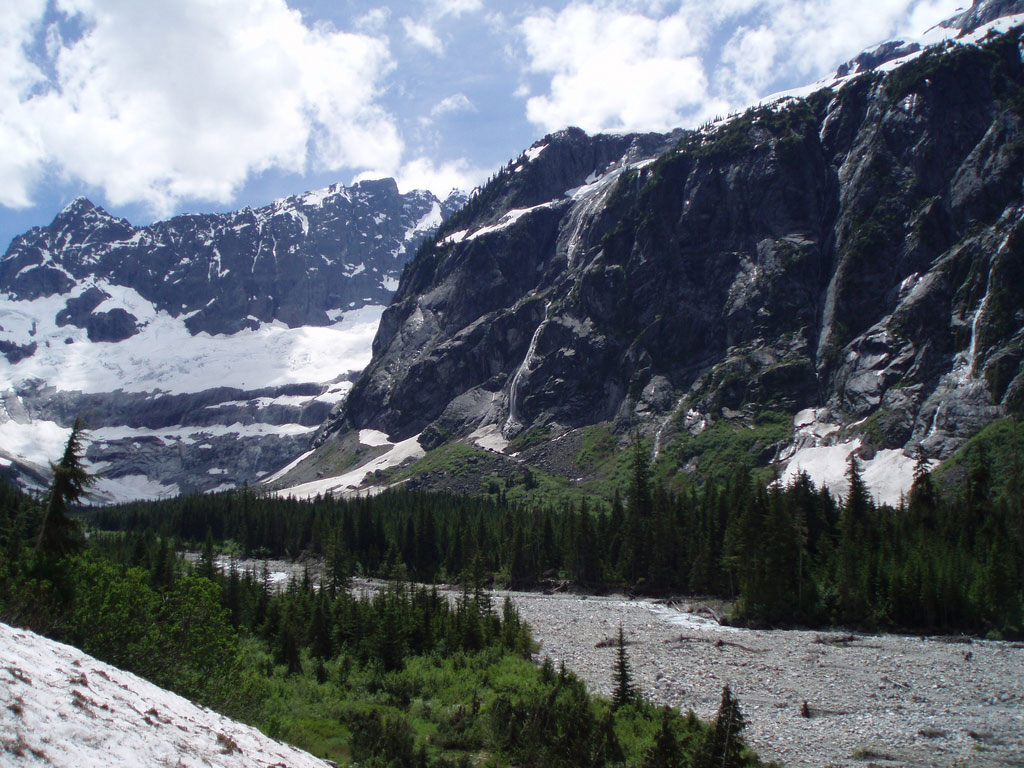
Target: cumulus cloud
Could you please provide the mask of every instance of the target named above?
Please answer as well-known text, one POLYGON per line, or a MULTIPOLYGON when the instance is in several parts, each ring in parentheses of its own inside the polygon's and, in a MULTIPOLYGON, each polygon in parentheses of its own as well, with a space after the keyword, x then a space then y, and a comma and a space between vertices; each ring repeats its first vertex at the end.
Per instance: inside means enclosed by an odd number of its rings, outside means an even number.
MULTIPOLYGON (((469 190, 480 184, 488 176, 488 170, 473 166, 463 158, 438 164, 426 157, 421 157, 403 164, 396 175, 396 180, 402 193, 416 189, 429 189, 436 195, 443 198, 453 189, 469 190)), ((366 174, 367 179, 373 174, 366 174)))
POLYGON ((659 19, 617 6, 573 4, 556 14, 549 11, 525 18, 520 27, 525 41, 530 71, 551 76, 549 93, 527 99, 528 119, 550 130, 572 123, 590 131, 645 128, 664 129, 677 125, 685 113, 699 108, 707 93, 707 80, 697 53, 696 38, 687 19, 681 15, 659 19))
POLYGON ((526 15, 517 28, 526 55, 525 72, 543 83, 526 102, 527 118, 547 131, 574 124, 589 130, 658 130, 699 123, 711 116, 742 107, 780 87, 815 81, 866 47, 892 37, 923 33, 924 27, 952 14, 961 0, 876 0, 870 4, 852 5, 846 0, 693 0, 683 3, 666 3, 655 0, 575 0, 558 13, 545 9, 526 15))
POLYGON ((354 24, 355 28, 361 31, 372 34, 381 32, 390 18, 391 12, 389 8, 385 7, 377 7, 369 10, 362 15, 356 18, 354 24))
POLYGON ((460 92, 447 97, 442 100, 433 106, 430 112, 431 118, 436 118, 446 114, 462 112, 475 112, 476 109, 471 100, 464 94, 460 92))
POLYGON ((438 56, 444 53, 445 45, 435 30, 435 25, 450 17, 457 18, 469 13, 480 11, 483 7, 482 0, 435 0, 424 9, 423 17, 419 20, 404 16, 401 21, 407 38, 415 44, 438 56))
POLYGON ((408 39, 417 45, 437 55, 443 54, 444 49, 444 45, 433 29, 429 24, 418 22, 408 17, 402 18, 402 24, 408 39))
POLYGON ((434 5, 435 11, 435 15, 440 16, 450 15, 457 16, 478 11, 483 8, 483 4, 482 0, 435 0, 434 5))
MULTIPOLYGON (((22 43, 39 30, 46 0, 15 0, 0 16, 0 105, 16 105, 29 98, 38 84, 45 79, 44 74, 29 58, 22 43)), ((41 134, 31 120, 19 110, 0 107, 0 173, 0 205, 19 208, 30 205, 30 190, 42 170, 39 159, 44 152, 41 134)))
POLYGON ((961 0, 927 0, 923 2, 908 0, 876 0, 865 10, 853 9, 846 0, 803 0, 799 2, 783 2, 779 0, 763 0, 750 8, 759 15, 753 24, 741 23, 724 47, 716 87, 737 106, 765 95, 781 73, 807 81, 813 81, 833 71, 836 65, 851 58, 865 48, 893 37, 921 34, 926 26, 952 14, 961 0))
POLYGON ((33 184, 44 171, 55 169, 66 176, 101 188, 113 205, 142 201, 160 215, 185 198, 228 202, 249 176, 271 168, 296 171, 399 166, 403 147, 394 118, 377 103, 384 78, 393 66, 386 43, 373 37, 304 25, 300 14, 280 0, 165 0, 142 3, 131 0, 57 0, 56 8, 85 31, 65 41, 51 31, 40 45, 45 1, 19 0, 0 17, 0 143, 0 203, 10 206, 28 205, 33 184), (48 49, 53 72, 48 74, 31 62, 48 49))

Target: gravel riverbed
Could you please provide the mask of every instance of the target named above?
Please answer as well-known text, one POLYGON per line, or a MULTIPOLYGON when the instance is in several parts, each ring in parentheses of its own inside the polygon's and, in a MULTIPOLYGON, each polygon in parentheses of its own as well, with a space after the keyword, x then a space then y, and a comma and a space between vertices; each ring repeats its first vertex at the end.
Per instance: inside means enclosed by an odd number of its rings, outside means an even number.
POLYGON ((509 593, 541 645, 539 659, 546 655, 581 676, 593 691, 610 696, 615 647, 596 647, 615 636, 622 624, 634 678, 643 694, 656 703, 694 709, 700 717, 712 717, 717 710, 723 685, 729 684, 748 722, 746 738, 763 758, 777 760, 788 766, 875 765, 940 766, 1024 766, 1024 649, 1018 644, 976 640, 965 642, 894 635, 850 635, 836 632, 753 630, 725 627, 686 610, 685 603, 670 607, 653 601, 557 594, 509 593), (801 715, 805 701, 810 718, 801 715))

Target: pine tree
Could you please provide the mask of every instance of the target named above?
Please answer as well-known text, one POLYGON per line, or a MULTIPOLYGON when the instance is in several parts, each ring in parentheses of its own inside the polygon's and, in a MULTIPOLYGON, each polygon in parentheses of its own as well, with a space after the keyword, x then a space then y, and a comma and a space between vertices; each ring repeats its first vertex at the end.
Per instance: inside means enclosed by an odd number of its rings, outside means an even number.
POLYGON ((729 685, 723 687, 721 704, 714 723, 706 732, 693 764, 695 768, 738 768, 746 763, 743 755, 745 745, 739 735, 746 725, 738 703, 732 696, 729 685))
POLYGON ((216 565, 214 547, 214 543, 212 530, 208 525, 207 529, 202 552, 200 558, 197 571, 198 575, 211 580, 215 579, 216 573, 216 565))
POLYGON ((320 660, 330 659, 332 655, 332 650, 328 623, 329 607, 326 602, 327 596, 322 589, 316 602, 309 627, 308 640, 311 656, 320 660))
POLYGON ((75 419, 61 460, 51 466, 54 475, 37 542, 37 550, 42 554, 59 558, 80 550, 84 545, 84 538, 77 524, 67 514, 70 507, 81 499, 95 482, 95 478, 86 472, 82 464, 83 454, 83 441, 86 429, 81 417, 75 419))
POLYGON ((649 457, 637 431, 633 435, 631 477, 628 493, 624 536, 625 548, 625 563, 624 572, 628 579, 634 582, 646 575, 649 568, 649 536, 653 507, 650 478, 649 457))
POLYGON ((616 709, 634 700, 636 696, 636 692, 629 666, 622 625, 620 623, 616 647, 616 661, 613 676, 614 687, 613 704, 616 709))

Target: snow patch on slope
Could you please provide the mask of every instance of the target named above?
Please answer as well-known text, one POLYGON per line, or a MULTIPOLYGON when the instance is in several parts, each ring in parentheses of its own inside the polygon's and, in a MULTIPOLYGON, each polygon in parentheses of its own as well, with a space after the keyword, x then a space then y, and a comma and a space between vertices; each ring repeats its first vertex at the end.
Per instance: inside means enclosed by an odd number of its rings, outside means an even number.
POLYGON ((437 229, 443 221, 442 211, 439 203, 435 202, 430 210, 410 229, 405 233, 405 240, 408 241, 413 239, 418 235, 431 230, 437 229))
MULTIPOLYGON (((50 461, 56 461, 62 454, 71 430, 60 426, 50 421, 35 421, 27 423, 20 423, 9 419, 0 424, 0 446, 8 453, 34 464, 44 467, 48 466, 50 461)), ((0 418, 10 418, 3 414, 0 418)))
MULTIPOLYGON (((128 500, 155 500, 168 499, 180 495, 181 490, 176 483, 165 484, 142 474, 123 475, 115 478, 100 474, 87 499, 87 503, 98 505, 121 502, 128 500)), ((97 471, 94 465, 90 470, 97 471)))
MULTIPOLYGON (((794 416, 794 443, 779 458, 784 467, 779 482, 783 485, 790 485, 801 472, 807 474, 817 488, 826 487, 834 496, 845 497, 849 491, 847 475, 850 455, 859 451, 862 446, 861 438, 836 442, 835 436, 840 430, 839 425, 827 421, 828 409, 803 409, 794 416)), ((906 497, 913 483, 916 460, 899 449, 878 450, 870 459, 860 459, 862 480, 877 504, 899 505, 906 497)), ((939 463, 930 461, 930 467, 939 463)))
POLYGON ((471 442, 481 448, 499 453, 504 453, 508 446, 510 441, 506 439, 502 434, 501 429, 498 425, 491 424, 478 428, 466 438, 471 442))
POLYGON ((138 677, 97 660, 74 648, 42 637, 31 632, 0 624, 0 683, 5 706, 0 707, 0 743, 5 767, 97 768, 134 765, 144 766, 171 765, 189 768, 212 765, 221 768, 265 768, 284 765, 294 768, 325 768, 328 764, 298 749, 270 739, 256 729, 207 710, 138 677))
POLYGON ((426 454, 418 441, 419 435, 392 444, 382 433, 371 430, 360 430, 360 442, 365 445, 378 446, 391 446, 387 452, 370 460, 362 465, 339 476, 321 479, 296 486, 272 492, 275 496, 302 499, 311 499, 318 495, 332 495, 344 497, 358 494, 379 492, 382 487, 360 488, 367 476, 376 471, 397 467, 408 461, 418 459, 426 454))

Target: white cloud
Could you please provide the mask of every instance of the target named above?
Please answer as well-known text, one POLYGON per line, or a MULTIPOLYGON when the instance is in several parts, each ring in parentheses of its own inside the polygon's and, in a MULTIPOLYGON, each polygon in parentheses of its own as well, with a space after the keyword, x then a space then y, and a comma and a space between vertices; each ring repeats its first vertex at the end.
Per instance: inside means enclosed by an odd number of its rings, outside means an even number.
POLYGON ((431 26, 427 23, 422 23, 418 22, 408 17, 402 18, 402 24, 407 37, 414 43, 437 55, 443 54, 444 45, 431 26))
POLYGON ((0 17, 0 148, 0 205, 18 208, 30 205, 30 190, 42 170, 40 158, 43 153, 42 138, 33 122, 20 109, 7 109, 2 105, 17 105, 31 96, 34 87, 44 79, 43 73, 30 60, 24 47, 24 41, 31 38, 40 25, 47 0, 17 0, 7 5, 0 17))
POLYGON ((475 112, 476 108, 468 97, 464 94, 460 92, 447 97, 436 104, 432 108, 430 112, 431 119, 447 114, 462 112, 475 112))
POLYGON ((700 38, 682 14, 658 20, 630 10, 603 4, 573 4, 556 15, 550 11, 526 18, 521 25, 532 72, 551 75, 550 94, 531 97, 527 102, 528 119, 550 130, 573 124, 590 131, 628 129, 668 129, 678 124, 685 114, 699 109, 707 94, 707 79, 699 58, 694 55, 700 38))
POLYGON ((846 0, 691 0, 682 4, 637 0, 576 0, 557 13, 547 9, 528 14, 517 27, 526 53, 525 71, 534 76, 531 98, 526 101, 527 119, 548 131, 574 124, 589 130, 663 130, 682 125, 696 125, 711 116, 742 107, 779 88, 814 82, 865 48, 892 37, 916 34, 954 12, 962 0, 876 0, 869 4, 852 5, 846 0))
POLYGON ((380 7, 369 10, 361 16, 357 17, 354 23, 354 28, 363 32, 371 34, 378 33, 383 30, 391 15, 390 9, 386 7, 380 7))
POLYGON ((421 157, 404 164, 395 177, 402 193, 415 189, 429 189, 436 195, 443 198, 453 189, 469 190, 482 183, 490 172, 486 169, 471 166, 467 160, 461 158, 454 161, 445 162, 438 166, 429 158, 421 157))
POLYGON ((4 12, 0 26, 0 143, 5 149, 0 162, 0 204, 27 205, 34 180, 48 167, 101 189, 113 205, 144 201, 159 215, 186 198, 228 202, 250 175, 271 168, 295 171, 398 166, 403 149, 394 118, 377 104, 382 81, 392 66, 386 43, 371 37, 340 32, 325 26, 310 28, 281 0, 174 0, 140 3, 135 0, 58 0, 58 10, 78 17, 85 31, 80 38, 64 41, 50 32, 46 42, 56 53, 54 82, 32 65, 26 49, 38 32, 45 3, 18 2, 19 13, 4 12))
POLYGON ((483 4, 482 0, 435 0, 435 15, 439 17, 447 15, 457 16, 478 11, 483 8, 483 4))

